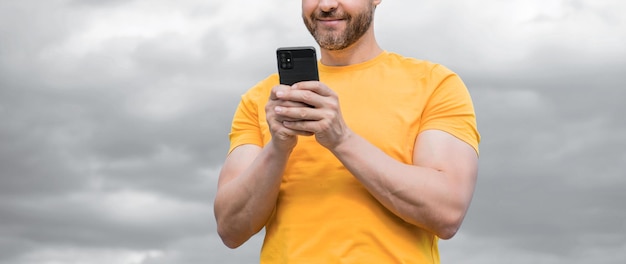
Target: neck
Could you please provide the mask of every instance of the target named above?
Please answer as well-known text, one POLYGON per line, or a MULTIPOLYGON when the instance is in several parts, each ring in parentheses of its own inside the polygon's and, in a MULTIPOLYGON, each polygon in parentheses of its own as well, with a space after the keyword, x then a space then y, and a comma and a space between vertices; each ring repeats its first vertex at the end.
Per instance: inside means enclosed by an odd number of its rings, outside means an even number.
POLYGON ((328 66, 346 66, 361 63, 367 61, 376 57, 383 51, 378 44, 373 33, 373 26, 359 40, 347 48, 340 50, 333 50, 321 49, 321 63, 328 66))

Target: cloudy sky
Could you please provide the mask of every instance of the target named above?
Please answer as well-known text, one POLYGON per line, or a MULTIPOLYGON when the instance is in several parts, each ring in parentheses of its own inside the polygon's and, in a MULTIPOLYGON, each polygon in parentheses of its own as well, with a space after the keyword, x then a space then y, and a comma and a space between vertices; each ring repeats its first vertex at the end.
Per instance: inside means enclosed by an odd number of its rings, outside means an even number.
MULTIPOLYGON (((251 86, 275 71, 274 50, 279 46, 316 45, 301 24, 299 0, 246 1, 186 0, 173 1, 159 0, 0 0, 0 264, 142 264, 257 263, 262 233, 234 251, 224 247, 216 234, 212 203, 218 174, 227 150, 230 121, 240 95, 251 86)), ((469 214, 456 237, 440 244, 443 263, 497 264, 502 263, 622 263, 626 256, 626 103, 626 2, 621 0, 486 0, 384 1, 378 9, 375 27, 380 44, 389 51, 444 64, 462 76, 474 99, 482 136, 479 181, 469 214)))

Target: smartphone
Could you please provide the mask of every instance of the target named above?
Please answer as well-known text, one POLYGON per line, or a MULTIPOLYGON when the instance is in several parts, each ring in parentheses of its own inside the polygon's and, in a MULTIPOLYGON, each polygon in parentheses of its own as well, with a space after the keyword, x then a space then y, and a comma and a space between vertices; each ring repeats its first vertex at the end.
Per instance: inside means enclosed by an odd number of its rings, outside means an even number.
POLYGON ((298 82, 305 81, 319 81, 317 58, 315 48, 311 46, 306 46, 304 47, 284 47, 278 48, 276 52, 280 84, 288 85, 292 85, 298 82))

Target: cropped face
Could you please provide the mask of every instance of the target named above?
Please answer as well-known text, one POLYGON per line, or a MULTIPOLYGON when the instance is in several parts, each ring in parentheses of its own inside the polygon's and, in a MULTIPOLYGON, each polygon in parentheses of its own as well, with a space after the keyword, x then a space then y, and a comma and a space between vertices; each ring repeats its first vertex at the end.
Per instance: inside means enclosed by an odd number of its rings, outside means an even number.
POLYGON ((321 48, 329 50, 341 50, 350 46, 360 39, 368 30, 371 26, 373 19, 375 7, 381 2, 377 0, 302 0, 302 17, 307 28, 321 48))

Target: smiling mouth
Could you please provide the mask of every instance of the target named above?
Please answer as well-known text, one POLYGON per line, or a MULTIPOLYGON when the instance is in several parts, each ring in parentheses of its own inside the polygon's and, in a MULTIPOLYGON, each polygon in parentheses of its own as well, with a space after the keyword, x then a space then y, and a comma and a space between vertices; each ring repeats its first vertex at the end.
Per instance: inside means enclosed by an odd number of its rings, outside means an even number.
POLYGON ((320 18, 315 20, 319 23, 323 25, 329 26, 333 26, 338 24, 345 20, 346 19, 334 18, 320 18))
POLYGON ((320 18, 316 18, 317 20, 324 21, 329 21, 340 20, 344 20, 344 18, 333 18, 327 17, 324 17, 320 18))

